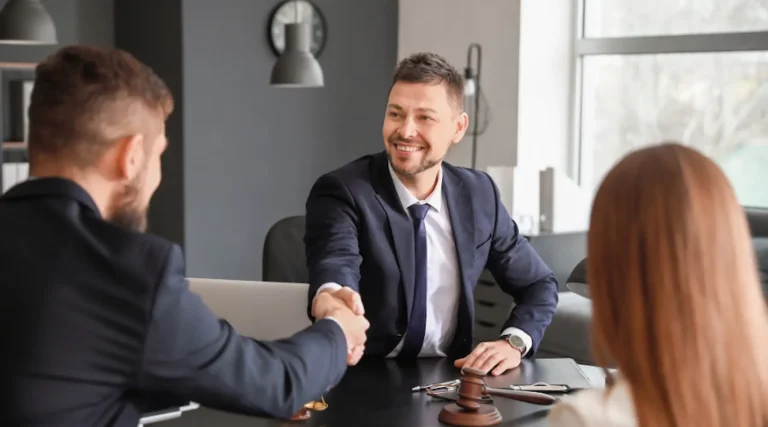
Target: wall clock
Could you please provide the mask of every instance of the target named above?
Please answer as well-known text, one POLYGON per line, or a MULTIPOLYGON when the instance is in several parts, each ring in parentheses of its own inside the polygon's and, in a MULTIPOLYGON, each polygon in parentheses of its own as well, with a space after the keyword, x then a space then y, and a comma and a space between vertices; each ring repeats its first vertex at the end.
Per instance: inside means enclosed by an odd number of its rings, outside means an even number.
POLYGON ((268 28, 268 35, 271 47, 277 56, 281 55, 285 47, 285 34, 284 25, 298 22, 307 23, 311 26, 310 34, 311 40, 310 51, 317 58, 323 50, 327 36, 327 28, 324 16, 318 7, 308 0, 286 0, 279 4, 271 15, 268 28))

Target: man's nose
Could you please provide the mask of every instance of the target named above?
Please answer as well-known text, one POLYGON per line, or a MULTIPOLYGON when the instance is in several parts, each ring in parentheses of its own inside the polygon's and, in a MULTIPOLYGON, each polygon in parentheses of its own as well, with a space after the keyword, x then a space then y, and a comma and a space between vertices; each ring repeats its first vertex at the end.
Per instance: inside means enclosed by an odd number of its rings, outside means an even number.
POLYGON ((400 137, 404 139, 409 139, 416 135, 416 127, 414 122, 408 117, 403 123, 399 130, 400 137))

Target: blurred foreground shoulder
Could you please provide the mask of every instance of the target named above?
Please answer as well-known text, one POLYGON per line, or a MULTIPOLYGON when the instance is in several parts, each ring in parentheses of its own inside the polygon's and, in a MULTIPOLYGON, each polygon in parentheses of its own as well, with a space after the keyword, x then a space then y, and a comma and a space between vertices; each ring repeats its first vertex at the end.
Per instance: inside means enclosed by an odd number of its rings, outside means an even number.
POLYGON ((628 386, 624 382, 619 382, 611 389, 593 389, 581 391, 565 397, 552 408, 548 418, 549 424, 553 427, 637 427, 637 421, 628 386))

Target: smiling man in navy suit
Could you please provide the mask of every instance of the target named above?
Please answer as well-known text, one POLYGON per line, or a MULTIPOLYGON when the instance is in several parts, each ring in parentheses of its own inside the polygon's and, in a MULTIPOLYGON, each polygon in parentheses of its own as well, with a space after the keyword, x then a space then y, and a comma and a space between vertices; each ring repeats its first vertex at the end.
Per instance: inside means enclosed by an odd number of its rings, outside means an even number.
POLYGON ((350 357, 455 357, 457 367, 467 366, 498 374, 519 365, 521 358, 533 356, 556 309, 558 299, 556 278, 522 235, 501 202, 497 187, 486 173, 447 164, 443 160, 450 147, 462 140, 469 122, 462 104, 464 84, 462 75, 437 54, 419 53, 402 60, 396 69, 387 104, 383 130, 385 152, 365 156, 320 177, 311 190, 306 205, 306 251, 310 281, 308 310, 311 318, 323 308, 316 295, 327 291, 348 303, 371 322, 365 349, 358 347, 350 357), (496 340, 482 343, 472 350, 474 313, 473 292, 480 275, 487 267, 505 292, 514 297, 516 305, 496 340))

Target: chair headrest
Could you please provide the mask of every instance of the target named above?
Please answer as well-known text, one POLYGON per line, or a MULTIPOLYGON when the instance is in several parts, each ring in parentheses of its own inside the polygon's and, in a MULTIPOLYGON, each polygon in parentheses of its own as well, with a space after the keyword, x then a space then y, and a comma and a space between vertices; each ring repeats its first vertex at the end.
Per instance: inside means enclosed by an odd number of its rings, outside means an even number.
POLYGON ((586 272, 587 268, 587 259, 585 258, 575 266, 568 278, 566 283, 582 283, 587 284, 587 276, 586 272))

